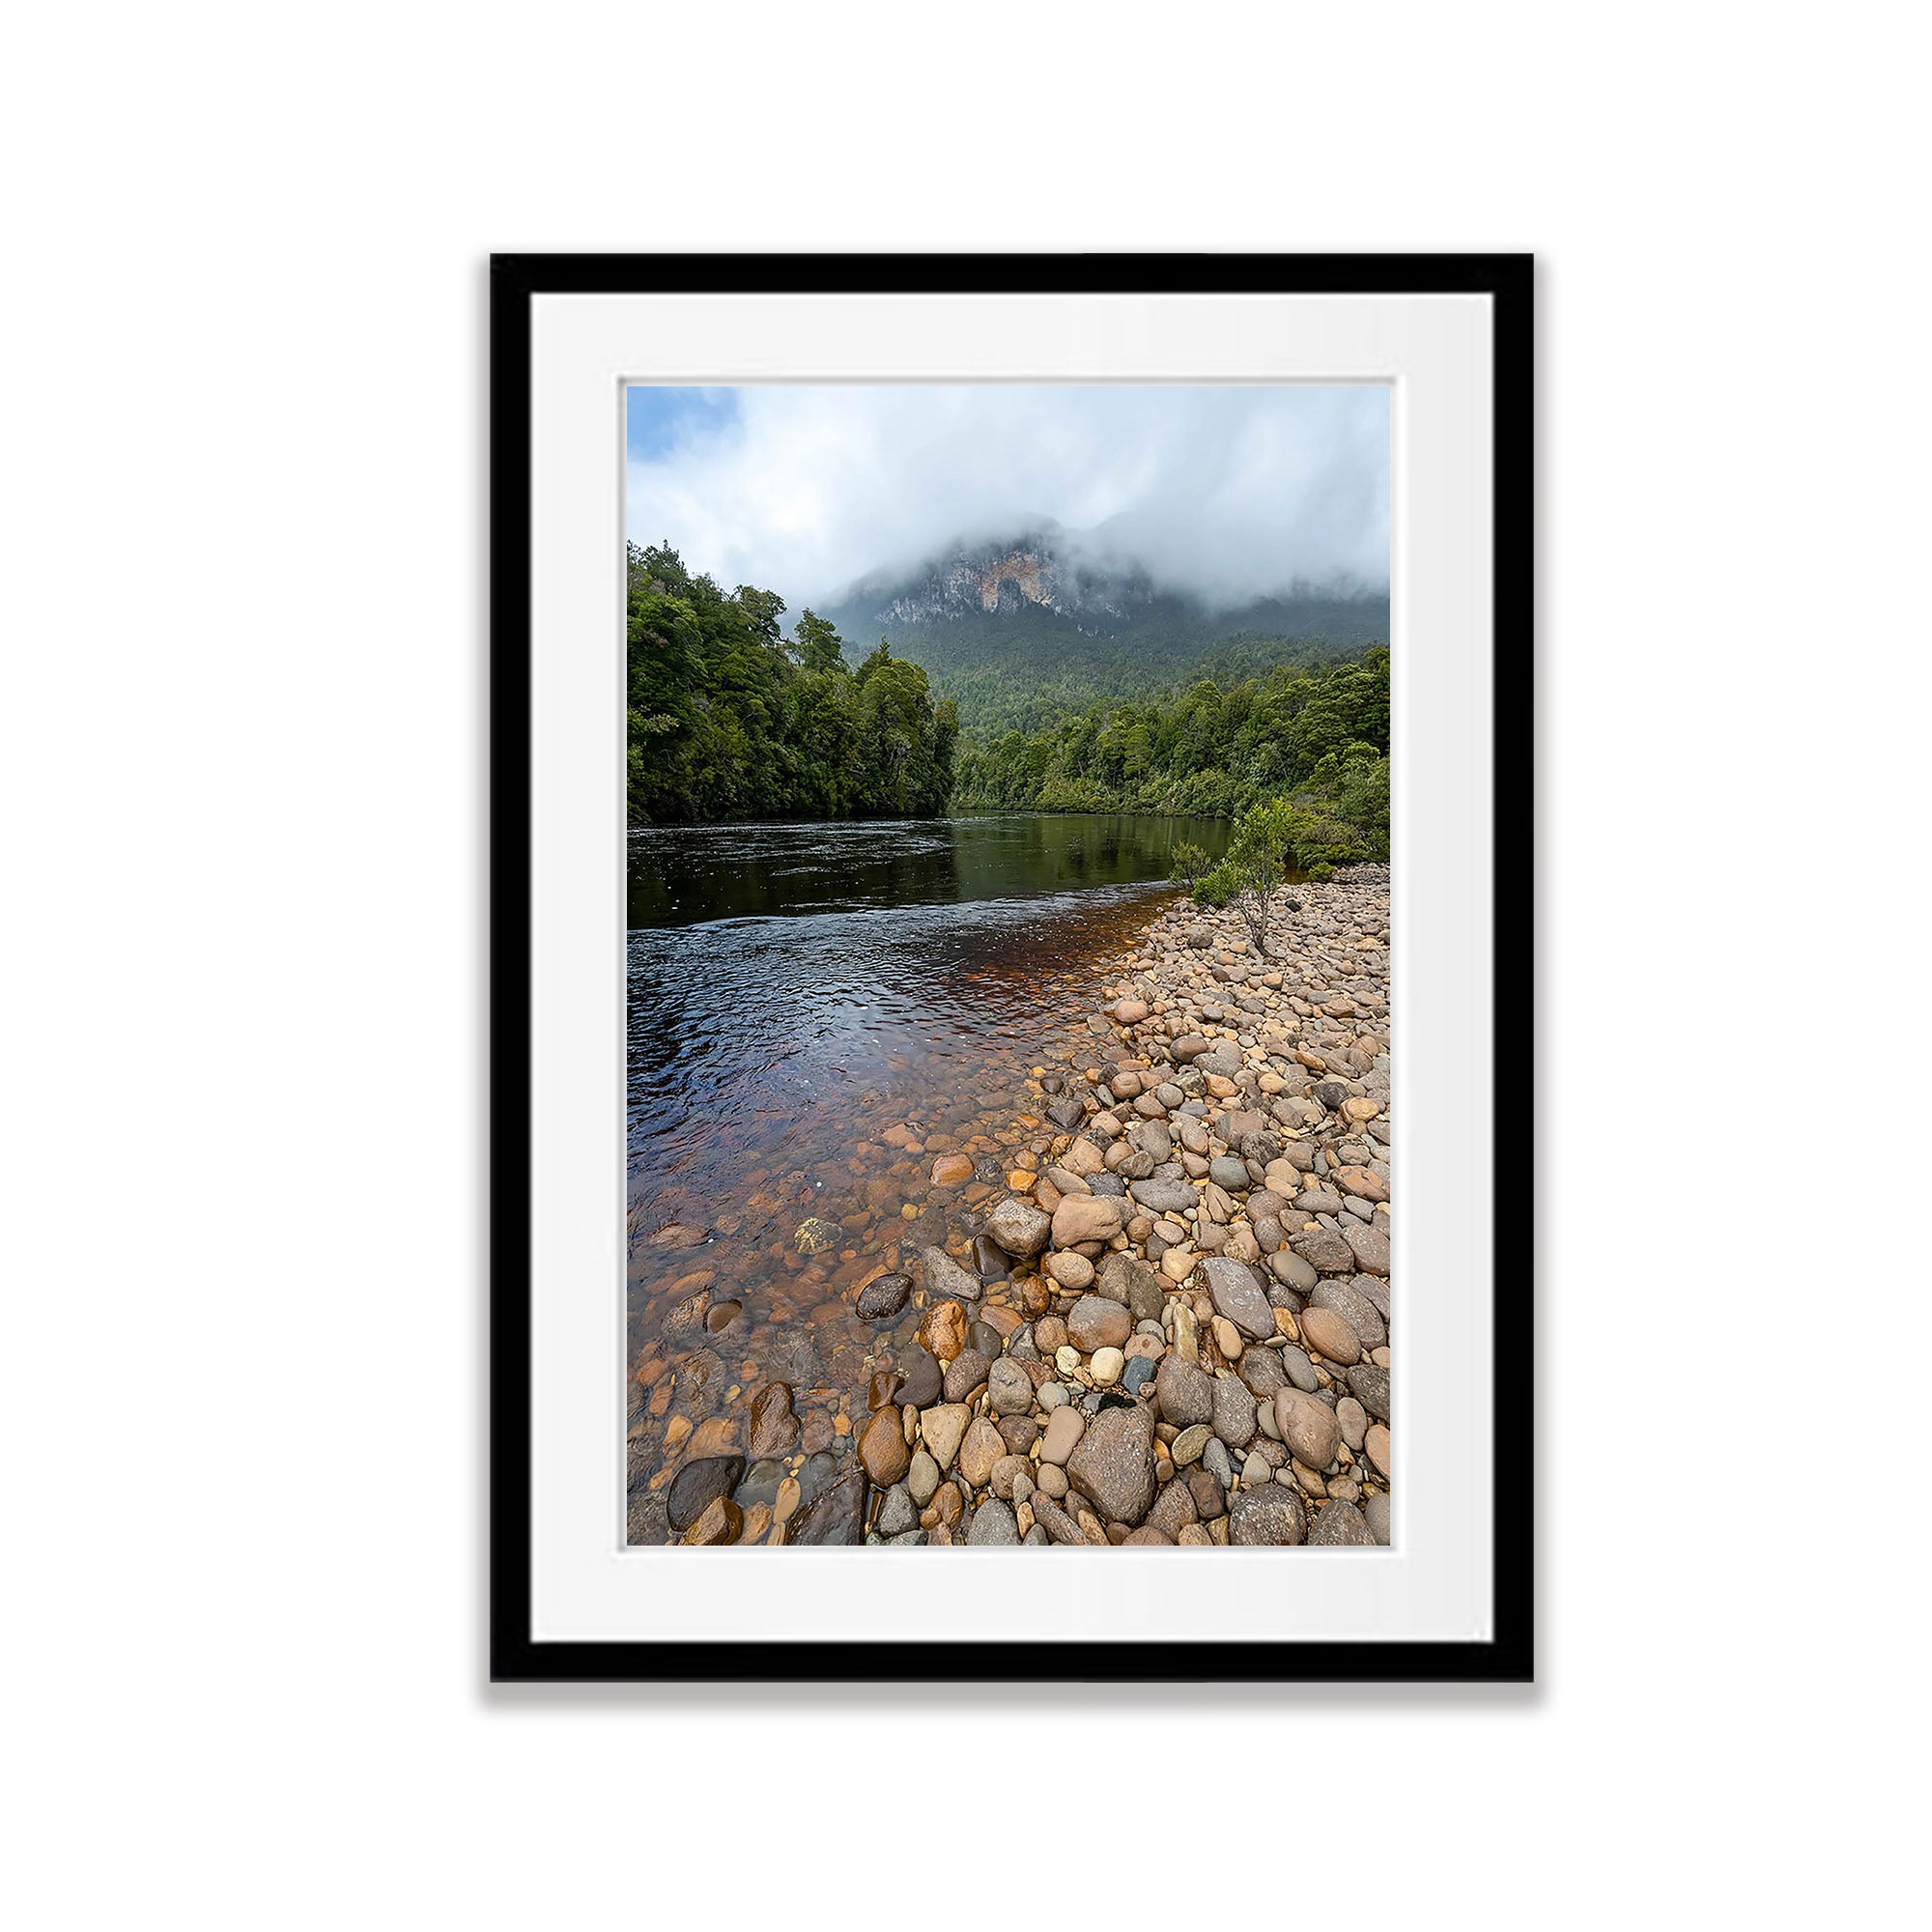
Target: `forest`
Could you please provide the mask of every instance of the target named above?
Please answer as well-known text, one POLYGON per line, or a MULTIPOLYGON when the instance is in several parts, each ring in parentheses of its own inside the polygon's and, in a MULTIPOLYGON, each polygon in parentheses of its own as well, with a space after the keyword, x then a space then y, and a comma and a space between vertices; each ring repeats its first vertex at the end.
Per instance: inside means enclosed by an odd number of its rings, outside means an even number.
POLYGON ((1225 687, 1204 678, 1166 697, 1086 707, 1029 733, 1010 731, 988 744, 962 746, 956 764, 954 810, 1120 810, 1239 818, 1266 801, 1283 800, 1293 823, 1282 836, 1283 857, 1303 867, 1387 858, 1389 835, 1389 652, 1378 645, 1354 660, 1319 666, 1289 665, 1225 687))
POLYGON ((853 669, 836 626, 807 608, 785 637, 781 596, 744 584, 727 592, 665 545, 628 548, 628 821, 635 826, 778 817, 938 816, 949 810, 1126 811, 1241 819, 1266 805, 1278 862, 1307 867, 1387 858, 1389 838, 1389 651, 1379 644, 1348 658, 1312 661, 1310 646, 1282 639, 1231 639, 1225 662, 1238 669, 1267 663, 1270 646, 1290 660, 1222 683, 1200 675, 1168 692, 1142 689, 1067 707, 1013 671, 1003 681, 1001 712, 1028 724, 963 741, 952 697, 936 697, 925 669, 894 654, 885 639, 853 669))
POLYGON ((951 700, 935 700, 924 669, 893 655, 884 640, 855 670, 846 665, 838 632, 807 609, 787 640, 781 633, 782 598, 745 584, 727 593, 707 576, 692 576, 669 545, 642 547, 628 545, 627 595, 628 823, 705 823, 762 817, 930 816, 944 812, 952 789, 957 715, 951 700))

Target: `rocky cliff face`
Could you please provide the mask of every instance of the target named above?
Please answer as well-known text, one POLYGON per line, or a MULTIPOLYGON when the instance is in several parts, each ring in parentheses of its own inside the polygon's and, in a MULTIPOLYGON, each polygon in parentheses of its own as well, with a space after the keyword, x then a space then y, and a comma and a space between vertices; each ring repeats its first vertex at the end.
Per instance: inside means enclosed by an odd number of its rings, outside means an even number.
POLYGON ((1049 532, 1041 531, 989 544, 963 546, 895 583, 876 579, 857 587, 849 603, 866 607, 874 621, 918 626, 976 614, 1012 614, 1030 604, 1072 618, 1084 625, 1125 618, 1152 600, 1152 586, 1139 574, 1111 573, 1072 563, 1049 532))

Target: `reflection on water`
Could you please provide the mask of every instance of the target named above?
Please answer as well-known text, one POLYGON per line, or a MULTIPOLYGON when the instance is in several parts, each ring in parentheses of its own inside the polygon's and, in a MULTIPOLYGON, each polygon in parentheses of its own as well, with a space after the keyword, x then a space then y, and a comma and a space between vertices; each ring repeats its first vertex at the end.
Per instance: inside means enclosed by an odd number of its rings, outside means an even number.
POLYGON ((629 927, 686 925, 736 916, 796 916, 997 899, 1040 898, 1058 892, 1163 880, 1176 843, 1187 840, 1219 857, 1231 830, 1225 821, 1108 814, 1000 814, 951 819, 653 828, 629 835, 629 927))

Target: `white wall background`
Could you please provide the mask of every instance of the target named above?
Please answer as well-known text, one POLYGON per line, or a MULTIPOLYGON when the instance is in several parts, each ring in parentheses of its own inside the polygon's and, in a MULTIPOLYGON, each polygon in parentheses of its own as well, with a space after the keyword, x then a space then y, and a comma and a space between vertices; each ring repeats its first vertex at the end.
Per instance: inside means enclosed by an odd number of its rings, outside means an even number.
POLYGON ((770 1912, 940 1922, 1095 1914, 1340 1923, 1855 1922, 1910 1874, 1923 1649, 1923 1463, 1907 1438, 1924 1350, 1922 907, 1917 834, 1925 646, 1923 68, 1909 9, 1672 7, 1085 8, 246 7, 36 9, 11 28, 6 85, 4 733, 7 945, 4 1747, 14 1781, 0 1894, 20 1925, 588 1924, 770 1912), (490 248, 1536 249, 1542 256, 1541 1435, 1541 1687, 1533 1693, 1080 1690, 1040 1650, 999 1691, 489 1692, 480 1649, 479 741, 484 260, 490 248))

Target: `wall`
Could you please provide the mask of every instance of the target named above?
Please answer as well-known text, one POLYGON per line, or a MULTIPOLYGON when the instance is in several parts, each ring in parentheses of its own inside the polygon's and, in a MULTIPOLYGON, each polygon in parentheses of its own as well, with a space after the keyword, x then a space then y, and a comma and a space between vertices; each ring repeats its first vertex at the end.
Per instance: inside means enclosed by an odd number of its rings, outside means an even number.
POLYGON ((1899 1874, 1904 1784, 1883 1746, 1919 1673, 1897 1558, 1923 1511, 1898 1446, 1923 1297, 1887 1293, 1914 1269, 1902 1070, 1924 1035, 1911 982, 1917 898, 1880 846, 1909 810, 1925 627, 1915 590, 1925 425, 1918 93, 1898 10, 1851 4, 1821 17, 1732 8, 982 9, 970 34, 1007 50, 999 85, 959 44, 961 17, 895 9, 252 8, 38 10, 11 34, 6 577, 9 1050, 8 1704, 16 1923, 570 1925, 768 1911, 922 1922, 1106 1915, 1410 1924, 1858 1918, 1899 1874), (1541 1687, 1532 1693, 1091 1690, 1062 1682, 1050 1650, 1016 1658, 1012 1684, 903 1692, 490 1693, 479 1683, 479 782, 484 257, 494 248, 970 248, 990 233, 1015 248, 1537 249, 1542 265, 1540 1016, 1514 1039, 1520 1100, 1540 1096, 1541 1687))

